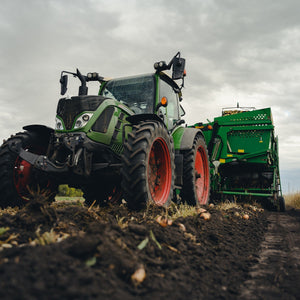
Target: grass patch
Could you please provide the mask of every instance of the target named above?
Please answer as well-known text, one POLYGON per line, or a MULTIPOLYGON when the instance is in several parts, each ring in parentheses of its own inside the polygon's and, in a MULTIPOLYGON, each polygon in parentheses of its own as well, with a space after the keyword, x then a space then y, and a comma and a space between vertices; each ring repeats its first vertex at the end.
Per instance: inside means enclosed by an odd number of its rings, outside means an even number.
POLYGON ((69 237, 69 234, 63 233, 56 233, 53 228, 48 232, 40 233, 40 227, 38 227, 38 229, 36 231, 36 239, 30 242, 30 245, 34 246, 39 245, 43 245, 43 246, 55 243, 60 242, 65 239, 69 237))
POLYGON ((215 207, 221 210, 226 210, 224 211, 234 208, 241 208, 241 205, 240 205, 235 202, 232 202, 227 201, 219 203, 219 204, 215 207))
POLYGON ((169 211, 169 216, 172 220, 176 220, 177 218, 182 217, 184 218, 190 216, 194 216, 198 214, 196 206, 191 206, 187 204, 184 203, 179 205, 173 204, 171 206, 171 211, 169 211))
POLYGON ((286 205, 291 206, 295 208, 300 209, 300 192, 296 192, 298 193, 290 194, 284 196, 286 205))
POLYGON ((73 202, 78 202, 76 201, 84 202, 85 199, 82 197, 77 196, 73 197, 65 196, 56 196, 55 199, 57 201, 73 202))
POLYGON ((9 227, 0 227, 0 236, 7 232, 9 229, 9 227))
POLYGON ((19 211, 19 208, 17 207, 11 208, 13 207, 7 207, 9 208, 1 209, 0 210, 0 217, 5 214, 14 215, 19 211))

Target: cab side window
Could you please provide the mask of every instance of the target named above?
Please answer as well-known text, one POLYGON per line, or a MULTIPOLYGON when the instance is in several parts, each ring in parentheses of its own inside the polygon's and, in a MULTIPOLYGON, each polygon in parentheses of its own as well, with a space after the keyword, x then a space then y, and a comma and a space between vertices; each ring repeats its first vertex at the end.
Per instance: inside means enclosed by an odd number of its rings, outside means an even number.
POLYGON ((167 107, 162 107, 160 108, 163 114, 164 114, 165 122, 169 130, 173 128, 176 121, 179 120, 179 112, 178 101, 178 97, 177 93, 175 93, 172 87, 163 80, 161 78, 160 83, 160 88, 159 86, 160 95, 160 100, 162 97, 166 97, 168 101, 168 103, 167 107))

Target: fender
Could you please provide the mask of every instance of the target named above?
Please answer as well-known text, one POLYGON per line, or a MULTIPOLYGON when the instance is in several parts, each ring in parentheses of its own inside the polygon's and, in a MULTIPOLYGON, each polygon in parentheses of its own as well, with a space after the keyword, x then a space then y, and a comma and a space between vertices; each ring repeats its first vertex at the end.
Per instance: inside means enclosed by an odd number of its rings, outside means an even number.
POLYGON ((187 127, 178 127, 172 132, 174 142, 175 152, 175 167, 176 165, 175 172, 176 175, 175 180, 175 185, 180 186, 182 187, 183 183, 183 151, 189 150, 192 149, 195 138, 197 135, 201 135, 203 138, 203 134, 201 130, 199 129, 187 127))
POLYGON ((201 130, 196 128, 184 127, 180 127, 176 129, 173 134, 175 149, 178 150, 182 151, 183 150, 188 150, 192 148, 194 140, 197 135, 201 135, 203 138, 204 136, 201 130))
POLYGON ((162 119, 155 114, 140 114, 136 115, 133 115, 126 118, 127 121, 134 125, 136 125, 141 122, 144 121, 150 121, 148 120, 158 121, 165 125, 162 119))
MULTIPOLYGON (((23 129, 27 131, 27 135, 28 133, 33 139, 46 144, 49 142, 51 135, 54 131, 55 130, 51 128, 43 125, 27 125, 29 126, 24 126, 23 129)), ((15 153, 19 155, 23 152, 27 152, 22 148, 22 144, 20 141, 16 142, 10 139, 7 140, 7 141, 9 149, 15 153)), ((38 156, 40 155, 33 154, 33 155, 38 156)))
POLYGON ((43 140, 45 140, 49 141, 51 134, 55 132, 55 130, 51 128, 44 125, 40 125, 34 124, 32 125, 28 125, 23 127, 23 129, 27 131, 31 134, 37 135, 37 136, 43 140))

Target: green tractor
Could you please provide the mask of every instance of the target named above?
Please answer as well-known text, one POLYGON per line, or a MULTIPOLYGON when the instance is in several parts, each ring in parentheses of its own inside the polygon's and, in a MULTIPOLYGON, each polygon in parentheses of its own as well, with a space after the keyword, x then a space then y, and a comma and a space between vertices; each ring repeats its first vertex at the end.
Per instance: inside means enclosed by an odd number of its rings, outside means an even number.
POLYGON ((13 136, 3 143, 0 149, 0 207, 21 206, 30 200, 32 191, 37 189, 47 191, 54 200, 58 185, 63 184, 82 189, 86 204, 90 205, 96 201, 96 204, 115 203, 124 198, 130 208, 137 209, 143 206, 149 201, 161 206, 167 206, 180 195, 181 199, 192 205, 207 204, 209 199, 210 177, 208 154, 204 136, 200 129, 183 127, 185 121, 181 118, 185 113, 181 105, 185 71, 185 60, 178 52, 167 65, 163 60, 154 64, 156 73, 108 80, 95 73, 82 75, 77 68, 76 73, 62 71, 60 80, 62 96, 67 92, 69 74, 80 80, 78 96, 60 98, 58 103, 55 129, 40 125, 31 125, 23 127, 24 131, 13 136), (99 95, 88 95, 87 82, 96 81, 100 83, 99 95), (172 79, 163 71, 172 69, 172 79), (180 86, 174 81, 181 80, 180 86))

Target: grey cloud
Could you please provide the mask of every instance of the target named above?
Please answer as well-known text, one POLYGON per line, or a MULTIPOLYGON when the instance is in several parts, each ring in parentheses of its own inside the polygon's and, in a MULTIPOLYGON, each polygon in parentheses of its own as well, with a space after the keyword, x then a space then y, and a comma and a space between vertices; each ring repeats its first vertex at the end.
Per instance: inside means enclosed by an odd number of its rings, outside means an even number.
MULTIPOLYGON (((210 0, 198 1, 194 0, 178 1, 159 0, 154 2, 143 0, 131 0, 127 1, 115 0, 108 1, 98 0, 26 0, 5 0, 1 2, 0 19, 0 106, 0 140, 21 129, 22 125, 33 123, 40 123, 52 126, 54 121, 56 105, 59 95, 58 79, 62 69, 74 70, 77 66, 84 72, 95 71, 110 77, 152 72, 153 63, 158 60, 169 60, 179 49, 187 60, 187 74, 183 105, 187 111, 187 121, 191 123, 211 119, 220 113, 223 106, 235 105, 237 101, 246 106, 272 107, 277 133, 282 135, 280 147, 282 168, 290 168, 292 164, 285 158, 289 156, 300 157, 296 149, 290 152, 288 136, 299 137, 298 129, 300 125, 299 116, 300 38, 299 1, 243 0, 210 0)), ((300 164, 300 158, 295 158, 295 162, 300 164)))

